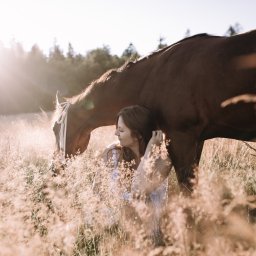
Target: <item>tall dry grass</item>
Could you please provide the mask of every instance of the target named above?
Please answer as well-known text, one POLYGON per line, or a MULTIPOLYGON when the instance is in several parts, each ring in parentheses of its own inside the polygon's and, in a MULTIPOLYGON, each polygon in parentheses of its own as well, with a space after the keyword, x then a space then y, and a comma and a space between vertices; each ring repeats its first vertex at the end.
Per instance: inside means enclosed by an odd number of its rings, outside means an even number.
POLYGON ((110 143, 115 139, 113 127, 100 128, 94 132, 87 152, 69 161, 66 170, 57 177, 53 177, 49 169, 54 143, 54 139, 50 126, 50 116, 45 114, 0 117, 0 255, 161 255, 256 255, 256 233, 255 214, 253 210, 256 205, 256 178, 255 171, 256 157, 252 155, 253 151, 241 142, 231 140, 217 139, 206 142, 198 172, 198 183, 192 196, 187 198, 180 195, 174 172, 170 173, 169 182, 168 202, 163 210, 161 225, 163 236, 163 246, 154 247, 149 233, 150 215, 147 206, 144 202, 134 202, 137 213, 125 218, 122 213, 128 210, 129 206, 123 205, 114 192, 109 190, 108 174, 110 171, 98 157, 99 153, 110 143), (98 172, 104 178, 99 190, 95 191, 92 186, 94 178, 98 172))

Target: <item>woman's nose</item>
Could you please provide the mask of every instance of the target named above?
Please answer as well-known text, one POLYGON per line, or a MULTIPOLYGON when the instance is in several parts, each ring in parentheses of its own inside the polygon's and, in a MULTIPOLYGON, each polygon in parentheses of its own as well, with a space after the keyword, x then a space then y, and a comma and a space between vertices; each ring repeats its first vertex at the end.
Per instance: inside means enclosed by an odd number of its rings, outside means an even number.
POLYGON ((117 136, 119 136, 119 133, 117 129, 115 132, 116 137, 117 136))

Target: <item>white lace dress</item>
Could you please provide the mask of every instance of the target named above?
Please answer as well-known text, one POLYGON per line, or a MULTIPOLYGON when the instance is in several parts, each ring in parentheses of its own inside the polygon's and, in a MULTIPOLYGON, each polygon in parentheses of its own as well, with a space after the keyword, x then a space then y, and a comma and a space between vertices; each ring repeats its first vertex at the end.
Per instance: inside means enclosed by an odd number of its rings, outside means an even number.
MULTIPOLYGON (((157 208, 158 208, 163 205, 163 204, 166 200, 167 196, 168 182, 168 178, 166 178, 157 189, 156 189, 149 194, 149 197, 152 202, 155 206, 157 208)), ((119 154, 118 149, 117 149, 113 146, 112 146, 108 149, 112 152, 112 156, 113 170, 110 175, 112 176, 110 177, 111 185, 110 183, 111 189, 115 189, 118 185, 118 182, 120 178, 119 161, 119 154)), ((123 200, 131 201, 131 193, 126 192, 121 195, 120 195, 123 200)))
MULTIPOLYGON (((153 213, 154 219, 152 223, 152 229, 154 233, 158 233, 159 231, 159 223, 162 211, 164 206, 167 201, 167 200, 168 178, 166 178, 157 189, 156 189, 149 194, 149 199, 148 204, 151 204, 151 206, 153 213)), ((120 176, 119 163, 119 154, 118 149, 116 149, 114 145, 108 149, 112 151, 112 157, 113 169, 110 175, 110 189, 114 191, 118 190, 120 176)), ((126 202, 131 202, 132 198, 130 192, 126 191, 122 191, 121 193, 118 193, 120 199, 125 201, 126 202)))

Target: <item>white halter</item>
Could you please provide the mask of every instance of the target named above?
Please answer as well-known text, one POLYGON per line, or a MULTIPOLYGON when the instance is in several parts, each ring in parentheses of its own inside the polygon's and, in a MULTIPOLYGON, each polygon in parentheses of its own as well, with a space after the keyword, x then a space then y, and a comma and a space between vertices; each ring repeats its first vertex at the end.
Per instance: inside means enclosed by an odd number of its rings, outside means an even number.
POLYGON ((66 140, 67 122, 67 118, 68 110, 70 106, 70 103, 68 102, 62 102, 64 103, 59 103, 58 107, 61 109, 61 112, 59 117, 57 121, 56 122, 61 125, 59 133, 59 146, 61 153, 62 151, 63 157, 64 158, 65 158, 66 150, 66 140))

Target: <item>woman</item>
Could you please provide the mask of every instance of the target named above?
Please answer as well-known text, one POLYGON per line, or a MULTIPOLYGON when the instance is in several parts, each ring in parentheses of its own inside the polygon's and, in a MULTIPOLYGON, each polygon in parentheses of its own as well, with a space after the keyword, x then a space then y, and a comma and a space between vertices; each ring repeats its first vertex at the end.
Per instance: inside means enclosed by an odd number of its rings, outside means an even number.
POLYGON ((134 105, 122 109, 117 115, 116 130, 115 134, 118 138, 120 144, 115 144, 108 147, 104 154, 104 159, 112 169, 110 176, 110 190, 124 202, 127 203, 131 202, 133 197, 142 196, 146 196, 147 205, 151 205, 153 215, 155 220, 153 223, 153 237, 156 237, 159 231, 159 227, 158 223, 160 214, 159 209, 161 209, 166 198, 167 186, 167 175, 170 169, 170 160, 166 157, 163 158, 159 155, 154 155, 154 151, 157 146, 160 146, 163 141, 163 135, 162 131, 156 130, 156 125, 155 120, 151 112, 145 107, 134 105))

